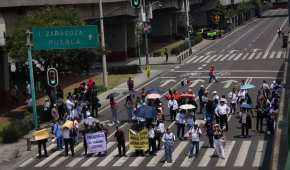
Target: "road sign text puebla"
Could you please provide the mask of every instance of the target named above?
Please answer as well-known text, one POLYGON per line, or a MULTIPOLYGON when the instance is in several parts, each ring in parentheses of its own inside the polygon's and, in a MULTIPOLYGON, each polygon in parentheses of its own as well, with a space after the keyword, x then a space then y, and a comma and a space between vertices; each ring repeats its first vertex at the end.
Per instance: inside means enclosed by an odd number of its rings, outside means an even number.
POLYGON ((71 26, 49 27, 38 27, 32 28, 33 40, 33 49, 36 50, 60 49, 66 49, 89 48, 97 48, 99 45, 97 27, 96 25, 89 25, 87 26, 71 26))

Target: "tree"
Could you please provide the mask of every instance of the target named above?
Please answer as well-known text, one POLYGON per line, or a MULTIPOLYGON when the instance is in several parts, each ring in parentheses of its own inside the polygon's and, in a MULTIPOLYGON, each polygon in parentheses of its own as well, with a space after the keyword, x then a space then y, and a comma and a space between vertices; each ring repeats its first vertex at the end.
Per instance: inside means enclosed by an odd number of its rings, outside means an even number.
MULTIPOLYGON (((26 31, 32 29, 32 27, 37 26, 45 27, 50 26, 60 26, 83 25, 85 24, 80 18, 78 13, 75 9, 66 7, 44 7, 32 11, 28 15, 20 17, 17 21, 15 29, 11 37, 8 36, 7 40, 7 50, 10 57, 14 58, 17 62, 22 62, 26 61, 27 54, 26 37, 26 31)), ((45 51, 47 50, 37 51, 33 51, 33 56, 37 59, 41 59, 52 65, 56 63, 64 69, 69 69, 72 71, 81 71, 84 69, 88 68, 88 63, 93 63, 90 61, 94 60, 95 61, 99 55, 99 50, 94 49, 75 49, 73 50, 53 50, 45 51), (80 63, 81 62, 87 62, 85 63, 80 63)))

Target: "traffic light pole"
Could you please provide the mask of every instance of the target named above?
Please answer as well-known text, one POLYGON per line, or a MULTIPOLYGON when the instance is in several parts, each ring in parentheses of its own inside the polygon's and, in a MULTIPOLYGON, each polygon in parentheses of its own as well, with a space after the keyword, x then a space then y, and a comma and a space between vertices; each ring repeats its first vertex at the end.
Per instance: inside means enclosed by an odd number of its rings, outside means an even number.
POLYGON ((106 57, 105 50, 105 42, 104 31, 103 14, 102 0, 99 0, 99 4, 100 20, 100 24, 101 40, 102 57, 102 61, 103 77, 103 83, 106 88, 108 88, 108 78, 106 57))
MULTIPOLYGON (((145 68, 147 69, 149 65, 149 52, 148 37, 148 30, 146 30, 144 29, 145 40, 145 55, 146 59, 145 68)), ((144 26, 144 27, 145 28, 148 29, 147 24, 146 8, 146 4, 145 0, 143 0, 141 4, 141 8, 142 8, 145 15, 145 22, 143 22, 144 26)), ((142 19, 142 15, 141 13, 141 17, 142 19)))
POLYGON ((38 118, 36 106, 36 96, 35 92, 34 77, 33 71, 32 56, 32 48, 31 37, 32 33, 29 31, 27 31, 27 39, 28 55, 28 59, 29 71, 30 81, 31 93, 32 103, 33 119, 34 128, 37 129, 38 127, 38 118))

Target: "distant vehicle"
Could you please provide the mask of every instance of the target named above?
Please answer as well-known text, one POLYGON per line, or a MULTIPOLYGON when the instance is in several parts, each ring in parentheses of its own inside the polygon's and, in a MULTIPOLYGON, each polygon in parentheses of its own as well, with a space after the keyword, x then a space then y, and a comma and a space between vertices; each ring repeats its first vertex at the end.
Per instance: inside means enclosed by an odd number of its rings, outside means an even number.
POLYGON ((222 31, 220 30, 203 29, 201 30, 203 38, 206 39, 212 39, 221 38, 222 36, 222 31))

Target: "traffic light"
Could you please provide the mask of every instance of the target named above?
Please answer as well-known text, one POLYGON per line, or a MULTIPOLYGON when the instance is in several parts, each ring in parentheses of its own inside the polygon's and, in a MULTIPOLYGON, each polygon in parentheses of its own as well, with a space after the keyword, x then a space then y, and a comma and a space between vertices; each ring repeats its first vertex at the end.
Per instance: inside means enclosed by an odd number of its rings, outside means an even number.
POLYGON ((47 71, 47 79, 48 85, 52 87, 56 87, 58 84, 58 71, 54 68, 49 68, 47 71))
POLYGON ((141 0, 131 0, 131 4, 133 8, 139 8, 141 5, 141 0))

